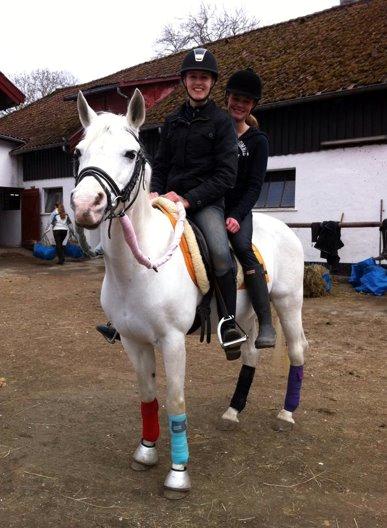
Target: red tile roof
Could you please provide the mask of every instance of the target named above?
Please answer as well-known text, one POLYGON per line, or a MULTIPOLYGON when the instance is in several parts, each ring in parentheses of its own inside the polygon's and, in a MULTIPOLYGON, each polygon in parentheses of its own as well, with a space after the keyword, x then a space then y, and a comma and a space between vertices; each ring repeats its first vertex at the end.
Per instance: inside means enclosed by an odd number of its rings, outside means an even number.
POLYGON ((8 108, 12 107, 24 102, 25 98, 24 94, 0 71, 0 110, 4 110, 8 108))
MULTIPOLYGON (((328 92, 344 91, 366 86, 387 84, 387 70, 383 44, 384 25, 386 18, 386 0, 363 0, 356 3, 337 7, 282 23, 264 27, 233 37, 211 43, 207 46, 217 57, 221 74, 213 93, 214 99, 222 105, 224 86, 229 75, 237 69, 251 66, 261 75, 264 88, 261 104, 269 104, 300 99, 328 92)), ((130 83, 134 81, 176 75, 185 52, 180 53, 143 63, 94 81, 77 86, 64 88, 0 120, 0 133, 26 138, 26 145, 17 150, 21 152, 60 143, 80 127, 74 101, 63 101, 64 97, 76 93, 79 88, 85 90, 99 86, 130 83)), ((148 111, 147 125, 156 125, 162 122, 165 115, 184 98, 184 91, 180 87, 148 111)))

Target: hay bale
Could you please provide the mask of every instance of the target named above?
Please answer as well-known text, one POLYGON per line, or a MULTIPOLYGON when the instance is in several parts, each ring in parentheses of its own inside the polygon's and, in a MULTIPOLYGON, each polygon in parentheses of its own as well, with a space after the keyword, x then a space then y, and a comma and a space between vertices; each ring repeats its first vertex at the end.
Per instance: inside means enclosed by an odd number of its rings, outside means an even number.
POLYGON ((311 265, 306 265, 304 269, 304 297, 321 297, 327 295, 327 285, 322 275, 329 273, 329 271, 324 266, 316 264, 311 265))

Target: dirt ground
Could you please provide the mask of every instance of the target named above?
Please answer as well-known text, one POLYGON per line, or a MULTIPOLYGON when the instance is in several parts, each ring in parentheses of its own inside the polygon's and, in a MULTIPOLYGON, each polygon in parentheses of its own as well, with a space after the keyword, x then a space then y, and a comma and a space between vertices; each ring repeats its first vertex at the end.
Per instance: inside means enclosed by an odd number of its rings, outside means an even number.
MULTIPOLYGON (((165 407, 161 411, 160 465, 144 474, 131 471, 129 462, 140 438, 139 400, 133 371, 120 345, 110 346, 94 330, 94 325, 105 320, 99 304, 99 292, 103 271, 103 260, 67 263, 64 267, 36 260, 27 253, 0 251, 0 374, 7 382, 0 390, 0 527, 4 528, 116 528, 252 527, 257 528, 374 528, 387 526, 383 511, 386 501, 383 474, 385 425, 385 359, 387 336, 387 299, 357 294, 349 285, 335 282, 332 296, 305 301, 304 326, 311 347, 307 357, 301 405, 295 414, 296 426, 291 432, 275 432, 273 420, 283 401, 287 372, 286 358, 278 352, 264 351, 239 429, 227 432, 218 430, 218 422, 232 394, 240 364, 227 362, 217 345, 202 346, 196 337, 189 337, 186 391, 193 490, 183 501, 168 501, 162 497, 162 484, 169 467, 169 454, 165 407)), ((159 403, 165 402, 164 372, 159 361, 159 403)))

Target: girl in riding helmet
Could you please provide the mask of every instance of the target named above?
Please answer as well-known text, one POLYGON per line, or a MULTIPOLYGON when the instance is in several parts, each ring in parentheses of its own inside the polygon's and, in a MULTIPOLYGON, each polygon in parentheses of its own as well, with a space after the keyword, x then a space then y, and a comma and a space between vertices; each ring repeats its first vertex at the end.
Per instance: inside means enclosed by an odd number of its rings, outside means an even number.
POLYGON ((276 336, 272 324, 269 295, 263 270, 252 249, 252 209, 259 197, 266 171, 269 147, 267 137, 264 133, 259 130, 257 122, 250 126, 253 121, 250 114, 257 104, 261 96, 262 87, 260 78, 252 69, 239 70, 231 76, 226 87, 226 101, 228 112, 234 121, 238 138, 238 173, 236 185, 233 190, 226 193, 226 226, 231 244, 243 268, 245 284, 259 322, 259 333, 255 343, 256 348, 266 348, 275 346, 276 336))
MULTIPOLYGON (((229 116, 210 99, 210 94, 218 76, 217 62, 212 53, 206 49, 198 48, 189 52, 184 59, 180 71, 182 83, 188 96, 187 101, 166 118, 161 134, 159 148, 154 161, 151 183, 151 198, 162 194, 174 202, 181 201, 187 210, 187 214, 202 231, 207 243, 217 283, 224 300, 225 307, 228 313, 220 313, 221 318, 227 315, 235 316, 236 308, 236 282, 224 219, 224 197, 227 190, 233 188, 236 182, 238 158, 237 141, 233 123, 229 116)), ((221 329, 223 344, 228 359, 237 359, 240 354, 240 345, 244 338, 232 319, 223 323, 221 329)))

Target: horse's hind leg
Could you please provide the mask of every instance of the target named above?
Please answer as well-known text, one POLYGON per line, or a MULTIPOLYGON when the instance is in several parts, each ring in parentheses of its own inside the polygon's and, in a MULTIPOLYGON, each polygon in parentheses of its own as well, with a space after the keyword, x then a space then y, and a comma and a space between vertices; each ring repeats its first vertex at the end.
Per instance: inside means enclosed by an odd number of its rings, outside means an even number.
POLYGON ((299 406, 303 375, 304 355, 308 347, 308 344, 305 337, 302 324, 302 297, 287 296, 286 298, 272 299, 278 314, 288 347, 288 354, 290 362, 286 395, 283 407, 277 416, 280 426, 291 426, 295 423, 293 417, 293 413, 299 406))
POLYGON ((128 342, 125 338, 122 338, 123 345, 136 371, 141 401, 142 429, 142 435, 141 440, 133 456, 132 469, 139 471, 148 469, 153 466, 158 462, 158 458, 156 446, 156 442, 159 436, 158 406, 158 402, 156 398, 155 357, 153 346, 141 344, 137 344, 132 341, 128 342))
POLYGON ((250 389, 254 376, 257 362, 259 357, 260 351, 255 348, 255 341, 257 333, 257 322, 254 316, 250 323, 250 329, 248 333, 248 339, 242 348, 242 366, 239 375, 236 387, 228 408, 223 415, 219 427, 223 430, 227 430, 235 428, 239 422, 238 415, 245 407, 250 389))

